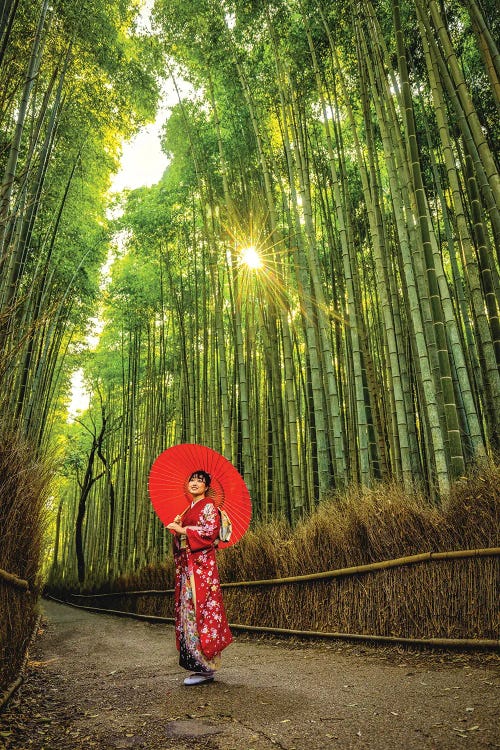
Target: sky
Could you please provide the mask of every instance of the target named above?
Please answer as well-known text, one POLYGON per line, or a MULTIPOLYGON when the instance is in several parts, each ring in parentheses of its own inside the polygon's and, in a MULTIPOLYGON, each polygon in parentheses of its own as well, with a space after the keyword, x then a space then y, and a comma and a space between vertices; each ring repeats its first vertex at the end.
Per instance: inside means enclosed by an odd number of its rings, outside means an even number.
MULTIPOLYGON (((169 114, 170 109, 178 102, 178 97, 172 80, 165 79, 161 83, 161 91, 160 104, 155 122, 143 127, 135 137, 123 144, 123 151, 120 169, 113 179, 111 192, 120 192, 125 189, 133 189, 143 186, 151 186, 159 181, 168 163, 167 157, 161 150, 160 142, 161 130, 169 114)), ((142 9, 140 13, 137 28, 139 32, 152 33, 150 18, 154 0, 143 0, 142 9)), ((177 84, 182 97, 192 91, 192 87, 179 78, 177 84)))
MULTIPOLYGON (((168 118, 171 108, 178 103, 178 96, 171 78, 161 81, 161 88, 160 103, 155 121, 145 126, 129 141, 123 143, 122 148, 121 167, 112 180, 111 192, 120 192, 125 189, 133 189, 144 186, 150 186, 157 183, 161 178, 168 163, 168 157, 162 152, 160 142, 162 128, 168 118)), ((185 81, 177 79, 177 84, 181 97, 193 92, 193 88, 185 81)))
POLYGON ((125 189, 133 189, 143 186, 151 186, 159 181, 168 163, 167 156, 161 151, 160 142, 161 129, 166 118, 166 114, 162 109, 159 113, 155 122, 142 128, 135 137, 123 144, 121 163, 121 167, 112 180, 111 192, 120 192, 125 189))

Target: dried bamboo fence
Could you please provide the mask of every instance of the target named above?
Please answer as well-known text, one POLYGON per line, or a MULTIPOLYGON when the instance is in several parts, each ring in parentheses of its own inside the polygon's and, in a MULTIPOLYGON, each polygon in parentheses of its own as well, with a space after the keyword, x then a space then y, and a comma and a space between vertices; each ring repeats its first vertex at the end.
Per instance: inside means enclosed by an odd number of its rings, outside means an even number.
MULTIPOLYGON (((223 583, 226 609, 233 628, 290 635, 354 639, 446 647, 452 646, 500 649, 498 599, 500 585, 499 547, 482 549, 430 552, 373 563, 317 573, 280 578, 223 583)), ((149 589, 88 594, 71 593, 71 603, 86 601, 91 605, 84 608, 169 622, 173 621, 173 589, 149 589), (110 600, 111 607, 95 606, 104 599, 110 600)))
MULTIPOLYGON (((29 648, 34 639, 39 626, 40 616, 38 616, 33 629, 24 650, 24 656, 18 669, 9 683, 0 694, 0 711, 4 707, 12 695, 22 683, 25 669, 28 657, 29 648)), ((19 577, 0 568, 0 583, 10 588, 15 590, 14 597, 21 599, 19 594, 31 596, 28 581, 19 577)), ((6 631, 0 633, 0 658, 8 663, 14 655, 10 653, 11 649, 9 633, 6 631)), ((14 608, 11 603, 9 611, 12 612, 14 608)), ((18 606, 22 607, 21 601, 18 606)), ((11 660, 15 663, 15 659, 11 660)))
POLYGON ((0 695, 0 712, 15 692, 20 686, 24 679, 24 674, 28 660, 29 652, 30 648, 36 637, 40 625, 41 615, 38 615, 34 626, 33 627, 29 641, 25 650, 24 657, 16 678, 10 683, 0 695))
POLYGON ((46 458, 40 458, 39 446, 22 437, 19 433, 6 433, 4 424, 0 424, 0 695, 18 679, 38 615, 40 562, 42 558, 44 545, 44 534, 46 530, 49 489, 54 472, 54 464, 46 458))

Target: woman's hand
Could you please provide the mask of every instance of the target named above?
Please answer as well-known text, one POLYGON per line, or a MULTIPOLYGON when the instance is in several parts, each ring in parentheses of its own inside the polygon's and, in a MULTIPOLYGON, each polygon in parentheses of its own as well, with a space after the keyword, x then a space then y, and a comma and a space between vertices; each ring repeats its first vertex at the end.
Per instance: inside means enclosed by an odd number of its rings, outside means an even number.
POLYGON ((184 534, 186 533, 186 529, 180 525, 177 521, 175 521, 167 525, 167 529, 174 531, 178 534, 184 534))

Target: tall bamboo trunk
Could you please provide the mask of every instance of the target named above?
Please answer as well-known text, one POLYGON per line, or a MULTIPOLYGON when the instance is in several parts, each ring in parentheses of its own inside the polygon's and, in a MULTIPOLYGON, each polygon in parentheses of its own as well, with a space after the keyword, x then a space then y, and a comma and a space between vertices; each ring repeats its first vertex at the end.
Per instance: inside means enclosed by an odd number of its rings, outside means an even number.
POLYGON ((22 138, 31 97, 43 53, 45 23, 49 7, 49 0, 43 0, 32 47, 22 94, 18 109, 15 130, 11 143, 4 173, 0 187, 0 259, 3 266, 7 258, 8 250, 5 246, 5 239, 8 223, 11 198, 13 192, 22 138))
POLYGON ((418 224, 426 267, 426 273, 436 338, 440 378, 444 401, 444 408, 450 451, 450 462, 451 476, 455 478, 465 474, 465 466, 461 442, 457 411, 453 387, 443 314, 432 247, 431 229, 420 165, 420 160, 406 58, 406 47, 401 23, 399 0, 393 0, 392 4, 398 54, 398 65, 402 88, 402 95, 404 102, 404 118, 411 161, 412 176, 418 211, 418 224))

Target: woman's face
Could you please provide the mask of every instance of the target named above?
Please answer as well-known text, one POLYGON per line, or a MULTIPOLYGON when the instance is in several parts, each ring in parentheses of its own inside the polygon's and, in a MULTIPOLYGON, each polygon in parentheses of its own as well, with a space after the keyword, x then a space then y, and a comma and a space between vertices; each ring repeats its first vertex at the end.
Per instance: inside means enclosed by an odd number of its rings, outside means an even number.
POLYGON ((204 495, 206 491, 206 484, 202 477, 195 475, 189 479, 188 484, 188 490, 190 494, 194 497, 199 497, 204 495))

